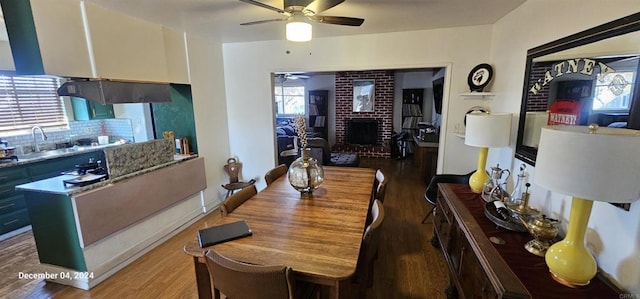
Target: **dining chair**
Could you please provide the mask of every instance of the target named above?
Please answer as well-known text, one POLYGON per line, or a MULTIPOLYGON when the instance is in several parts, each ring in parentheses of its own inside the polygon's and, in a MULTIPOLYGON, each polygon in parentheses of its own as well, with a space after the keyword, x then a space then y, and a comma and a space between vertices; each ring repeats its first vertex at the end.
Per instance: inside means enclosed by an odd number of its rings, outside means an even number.
POLYGON ((433 176, 431 180, 424 193, 424 199, 431 207, 428 213, 426 214, 421 223, 425 223, 429 216, 432 215, 435 209, 436 205, 438 189, 438 183, 447 183, 464 184, 468 184, 470 176, 476 171, 471 172, 466 174, 440 174, 433 176))
POLYGON ((227 160, 227 164, 223 168, 226 173, 229 177, 229 183, 222 185, 223 188, 227 190, 226 198, 232 195, 235 191, 243 189, 255 183, 255 178, 248 181, 240 181, 239 178, 242 168, 242 164, 234 157, 232 157, 227 160))
POLYGON ((271 183, 287 173, 288 168, 285 164, 281 164, 276 167, 268 171, 265 175, 265 181, 268 187, 271 183))
POLYGON ((388 181, 385 176, 383 172, 379 169, 376 172, 375 176, 374 189, 374 199, 379 199, 383 204, 384 202, 386 191, 386 186, 388 181))
POLYGON ((248 264, 236 261, 223 256, 212 250, 207 250, 205 254, 206 258, 206 263, 211 279, 213 287, 214 298, 219 299, 223 293, 227 298, 236 299, 252 299, 256 298, 273 299, 283 299, 285 298, 294 299, 294 294, 295 282, 292 269, 289 267, 281 265, 275 265, 269 266, 248 264))
POLYGON ((372 221, 365 230, 360 253, 357 264, 354 279, 358 286, 358 298, 366 298, 366 288, 370 288, 373 283, 373 268, 376 257, 377 256, 380 237, 380 227, 384 219, 384 208, 382 202, 379 200, 375 200, 371 208, 372 221))
POLYGON ((233 194, 227 198, 225 200, 220 207, 220 209, 222 216, 226 216, 229 212, 230 213, 247 200, 256 194, 257 194, 257 190, 254 184, 247 187, 233 194))

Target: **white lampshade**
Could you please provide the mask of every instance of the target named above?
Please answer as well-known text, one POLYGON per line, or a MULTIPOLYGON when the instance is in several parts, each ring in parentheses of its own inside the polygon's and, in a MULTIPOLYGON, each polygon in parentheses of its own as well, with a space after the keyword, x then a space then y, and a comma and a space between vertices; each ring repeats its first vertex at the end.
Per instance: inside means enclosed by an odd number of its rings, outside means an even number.
POLYGON ((311 24, 304 22, 297 21, 293 21, 286 24, 286 36, 287 40, 297 42, 303 42, 310 41, 312 37, 312 28, 311 24))
POLYGON ((478 147, 501 147, 508 146, 510 140, 511 122, 512 114, 504 113, 498 113, 494 114, 467 114, 466 119, 465 144, 468 145, 478 147))
POLYGON ((535 183, 550 190, 563 194, 590 200, 621 203, 632 202, 640 197, 640 131, 618 128, 600 128, 591 135, 587 126, 551 126, 543 128, 536 160, 535 183))

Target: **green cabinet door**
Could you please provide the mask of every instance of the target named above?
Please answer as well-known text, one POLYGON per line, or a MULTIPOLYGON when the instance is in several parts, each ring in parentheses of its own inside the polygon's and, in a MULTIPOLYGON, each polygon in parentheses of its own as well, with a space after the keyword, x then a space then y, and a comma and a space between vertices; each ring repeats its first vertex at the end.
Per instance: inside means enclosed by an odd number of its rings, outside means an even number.
POLYGON ((113 107, 111 104, 107 105, 103 105, 81 98, 75 97, 71 97, 71 102, 73 110, 75 120, 83 120, 106 119, 113 118, 115 117, 113 107))
POLYGON ((26 206, 24 200, 24 192, 20 190, 16 190, 15 186, 30 182, 30 180, 26 166, 17 166, 11 167, 1 168, 0 173, 0 235, 30 224, 28 216, 26 212, 26 206))

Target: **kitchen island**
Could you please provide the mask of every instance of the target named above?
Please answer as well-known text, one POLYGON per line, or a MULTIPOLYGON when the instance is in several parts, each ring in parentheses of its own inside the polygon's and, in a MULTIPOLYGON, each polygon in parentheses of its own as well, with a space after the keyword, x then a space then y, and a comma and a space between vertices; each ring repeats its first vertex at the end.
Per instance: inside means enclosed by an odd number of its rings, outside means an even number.
POLYGON ((415 136, 413 138, 415 145, 414 161, 417 166, 420 167, 421 180, 428 184, 433 176, 436 174, 437 166, 439 144, 438 142, 437 135, 433 134, 434 138, 435 137, 433 141, 424 141, 415 136))
POLYGON ((202 214, 202 191, 207 187, 204 171, 204 159, 196 156, 174 156, 170 151, 171 161, 166 161, 166 146, 154 143, 125 147, 129 154, 119 149, 113 149, 119 152, 106 153, 106 158, 115 153, 117 158, 111 160, 114 169, 108 169, 110 174, 117 173, 108 180, 82 187, 65 185, 63 181, 71 176, 64 175, 16 186, 24 192, 41 266, 41 273, 59 275, 48 275, 47 280, 69 285, 84 289, 89 289, 99 283, 179 231, 181 227, 191 224, 202 214), (156 157, 152 151, 140 156, 140 147, 150 147, 162 153, 156 157), (125 163, 117 159, 130 161, 125 163))

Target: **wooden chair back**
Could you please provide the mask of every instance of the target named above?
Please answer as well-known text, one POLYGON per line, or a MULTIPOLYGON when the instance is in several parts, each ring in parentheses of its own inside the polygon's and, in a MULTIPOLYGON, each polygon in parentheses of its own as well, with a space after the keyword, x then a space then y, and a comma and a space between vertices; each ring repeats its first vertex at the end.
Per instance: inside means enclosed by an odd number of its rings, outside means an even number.
POLYGON ((286 165, 285 164, 281 164, 276 167, 268 171, 265 175, 265 181, 268 187, 271 183, 287 173, 288 169, 286 165))
POLYGON ((273 299, 282 299, 286 298, 293 299, 294 283, 293 272, 290 267, 282 266, 267 266, 247 264, 232 260, 219 254, 213 250, 209 250, 205 253, 207 267, 209 272, 214 290, 214 298, 219 299, 222 292, 227 298, 236 299, 252 299, 256 298, 273 299))
POLYGON ((359 286, 359 298, 364 298, 365 292, 366 294, 365 288, 371 286, 373 281, 373 264, 377 255, 379 243, 380 243, 380 227, 384 219, 384 208, 382 202, 379 200, 375 200, 371 208, 371 212, 372 222, 367 227, 364 232, 362 245, 357 265, 355 278, 359 286))
POLYGON ((257 190, 254 184, 244 188, 239 191, 234 193, 227 198, 225 200, 221 205, 220 210, 223 217, 230 213, 247 200, 256 194, 257 194, 257 190))
POLYGON ((242 164, 238 162, 236 158, 232 157, 227 160, 227 164, 223 167, 225 171, 229 177, 230 181, 230 183, 235 183, 239 182, 239 175, 241 172, 242 164))
POLYGON ((380 200, 383 204, 384 202, 386 191, 386 186, 388 181, 385 176, 383 172, 379 169, 376 172, 375 176, 374 191, 374 199, 380 200))

